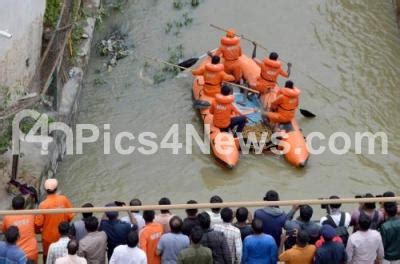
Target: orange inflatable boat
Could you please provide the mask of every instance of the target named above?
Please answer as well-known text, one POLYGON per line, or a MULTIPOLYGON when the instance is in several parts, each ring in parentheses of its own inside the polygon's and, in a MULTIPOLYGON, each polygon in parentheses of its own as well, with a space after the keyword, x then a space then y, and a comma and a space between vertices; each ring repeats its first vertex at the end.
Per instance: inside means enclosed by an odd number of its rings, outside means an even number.
MULTIPOLYGON (((231 133, 221 132, 218 127, 213 126, 213 117, 208 108, 199 110, 204 123, 210 125, 210 140, 211 148, 215 157, 227 167, 232 168, 238 163, 240 155, 240 149, 239 140, 234 138, 231 133)), ((282 150, 287 161, 291 164, 297 167, 304 167, 307 163, 309 157, 309 153, 307 147, 304 136, 295 119, 292 119, 290 123, 280 125, 279 128, 281 134, 277 143, 277 149, 282 150)), ((244 78, 249 83, 255 83, 260 73, 260 67, 250 58, 243 54, 239 59, 244 78)), ((192 90, 193 90, 193 98, 196 100, 206 101, 211 104, 214 99, 204 94, 203 89, 204 81, 202 75, 194 78, 192 90)), ((273 100, 275 99, 279 88, 275 87, 271 92, 265 95, 260 98, 260 109, 268 109, 273 100)), ((201 62, 200 68, 210 59, 208 58, 201 62)), ((260 113, 258 113, 258 120, 262 119, 260 113)), ((235 98, 239 97, 242 95, 236 94, 235 98)), ((236 103, 240 99, 235 99, 236 103)))

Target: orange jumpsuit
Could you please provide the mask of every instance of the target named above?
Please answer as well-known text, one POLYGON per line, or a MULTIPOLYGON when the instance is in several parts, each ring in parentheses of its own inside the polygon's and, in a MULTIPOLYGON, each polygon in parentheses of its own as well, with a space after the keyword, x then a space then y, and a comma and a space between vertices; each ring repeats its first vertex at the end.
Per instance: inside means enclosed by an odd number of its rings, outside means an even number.
POLYGON ((200 67, 200 68, 193 71, 192 70, 192 74, 196 76, 201 75, 204 77, 204 93, 209 96, 215 97, 216 94, 220 93, 221 89, 221 83, 224 81, 234 81, 235 77, 224 72, 224 65, 222 64, 216 64, 206 63, 204 67, 200 67))
MULTIPOLYGON (((69 213, 62 214, 54 214, 40 215, 36 215, 35 220, 35 226, 38 228, 42 228, 42 232, 43 254, 45 258, 47 256, 48 250, 50 244, 57 241, 60 237, 58 230, 58 226, 61 222, 65 221, 70 222, 73 218, 75 214, 69 213)), ((39 209, 52 209, 71 208, 72 205, 68 198, 62 195, 54 194, 49 194, 45 200, 40 203, 39 209)))
POLYGON ((255 60, 257 64, 261 67, 261 71, 260 75, 257 79, 256 85, 253 87, 261 93, 264 93, 275 86, 277 81, 278 76, 280 75, 284 77, 288 77, 288 73, 282 69, 281 62, 277 60, 272 60, 267 58, 265 59, 264 59, 262 63, 256 60, 255 60))
POLYGON ((235 82, 239 82, 241 79, 243 74, 239 59, 242 54, 239 37, 238 37, 233 34, 232 36, 226 36, 221 39, 221 44, 219 48, 216 52, 216 55, 224 57, 224 62, 225 72, 229 74, 233 74, 235 78, 235 82))
POLYGON ((272 109, 276 109, 276 112, 267 112, 267 116, 270 122, 275 123, 287 123, 291 121, 295 117, 295 113, 297 109, 299 103, 299 99, 300 91, 298 88, 294 87, 293 89, 287 88, 281 88, 276 99, 272 102, 271 107, 272 109))
POLYGON ((160 264, 161 262, 161 257, 156 254, 157 249, 157 245, 163 233, 163 228, 161 224, 152 222, 154 223, 149 223, 145 225, 146 226, 142 228, 139 233, 139 247, 146 253, 147 259, 148 264, 160 264))
POLYGON ((226 128, 230 125, 231 121, 231 117, 233 113, 234 114, 240 115, 240 112, 231 104, 234 100, 234 96, 232 95, 224 96, 221 94, 217 94, 215 99, 212 103, 212 104, 210 108, 210 113, 213 114, 213 123, 215 127, 222 128, 226 128))

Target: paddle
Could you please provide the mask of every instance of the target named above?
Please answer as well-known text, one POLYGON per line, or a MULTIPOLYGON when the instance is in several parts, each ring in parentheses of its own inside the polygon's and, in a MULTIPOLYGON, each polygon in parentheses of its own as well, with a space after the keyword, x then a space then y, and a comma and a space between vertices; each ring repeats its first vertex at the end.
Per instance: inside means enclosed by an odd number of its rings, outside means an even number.
MULTIPOLYGON (((205 57, 211 52, 211 53, 217 50, 218 49, 214 49, 210 51, 197 57, 190 58, 177 64, 177 65, 185 68, 189 68, 195 64, 197 63, 197 61, 205 57)), ((182 67, 180 70, 183 71, 182 67)))
POLYGON ((317 116, 313 113, 305 109, 301 109, 301 108, 299 109, 301 114, 305 117, 309 118, 313 118, 317 116))

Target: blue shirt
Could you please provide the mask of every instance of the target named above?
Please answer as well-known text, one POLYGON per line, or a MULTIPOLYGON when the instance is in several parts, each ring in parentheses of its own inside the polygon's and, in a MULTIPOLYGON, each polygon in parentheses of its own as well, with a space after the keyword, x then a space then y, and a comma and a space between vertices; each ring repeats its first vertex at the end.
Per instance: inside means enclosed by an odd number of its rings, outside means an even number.
POLYGON ((11 245, 2 241, 0 241, 0 264, 25 264, 27 260, 25 254, 19 247, 15 245, 11 245))
POLYGON ((347 255, 343 244, 341 243, 329 241, 328 242, 324 242, 324 244, 318 249, 317 249, 315 257, 315 264, 338 264, 345 263, 347 259, 347 255))
POLYGON ((264 234, 258 235, 251 235, 246 237, 244 241, 243 250, 242 263, 247 264, 276 264, 278 259, 277 258, 278 249, 274 239, 272 236, 264 234))
POLYGON ((113 252, 114 248, 120 245, 127 244, 127 239, 128 235, 131 230, 131 225, 125 222, 123 222, 119 220, 102 220, 99 227, 99 231, 103 231, 107 234, 107 238, 108 256, 110 258, 113 252))
POLYGON ((177 258, 181 250, 184 249, 188 247, 190 243, 188 236, 182 234, 170 233, 165 233, 158 242, 157 249, 161 254, 161 262, 164 264, 176 264, 177 258))

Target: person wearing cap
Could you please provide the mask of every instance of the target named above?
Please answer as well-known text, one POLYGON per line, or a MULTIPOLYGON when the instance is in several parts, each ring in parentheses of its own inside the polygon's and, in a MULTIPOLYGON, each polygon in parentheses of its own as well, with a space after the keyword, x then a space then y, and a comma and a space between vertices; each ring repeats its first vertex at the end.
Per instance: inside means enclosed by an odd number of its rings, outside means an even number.
MULTIPOLYGON (((55 242, 59 240, 60 235, 58 231, 58 227, 61 222, 69 222, 73 219, 74 215, 73 213, 62 213, 58 214, 42 214, 36 215, 35 220, 35 224, 36 230, 42 234, 43 254, 43 259, 46 260, 48 251, 50 244, 55 242)), ((47 195, 46 199, 39 204, 39 209, 53 209, 72 208, 72 205, 70 201, 67 197, 63 195, 57 194, 58 181, 55 179, 47 179, 44 184, 47 195)))
MULTIPOLYGON (((99 231, 104 231, 107 235, 107 252, 108 260, 110 260, 114 250, 117 246, 126 244, 128 236, 131 230, 137 229, 137 225, 132 225, 128 223, 122 221, 118 219, 119 213, 116 211, 107 211, 104 215, 100 223, 99 231)), ((118 205, 115 203, 111 203, 106 205, 106 207, 114 207, 118 205)))
POLYGON ((333 239, 336 235, 336 230, 332 226, 324 224, 321 229, 321 234, 324 239, 324 243, 321 247, 317 249, 315 257, 315 264, 341 264, 347 262, 347 256, 345 248, 343 244, 334 242, 333 239))
POLYGON ((231 28, 226 32, 226 36, 222 37, 221 40, 219 49, 216 51, 215 55, 223 57, 224 61, 224 69, 226 73, 231 74, 235 77, 235 82, 240 83, 242 76, 242 69, 240 63, 239 58, 242 54, 240 42, 240 38, 235 34, 235 29, 231 28))

